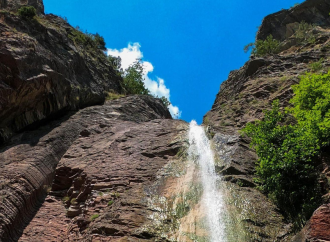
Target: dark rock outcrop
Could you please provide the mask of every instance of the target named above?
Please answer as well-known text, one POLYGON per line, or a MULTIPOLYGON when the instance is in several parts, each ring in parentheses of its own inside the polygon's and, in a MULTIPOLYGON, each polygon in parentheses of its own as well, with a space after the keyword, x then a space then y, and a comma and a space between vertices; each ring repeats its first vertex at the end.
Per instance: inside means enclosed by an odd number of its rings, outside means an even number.
POLYGON ((11 145, 3 147, 0 154, 0 194, 1 198, 0 209, 0 241, 34 241, 54 241, 60 235, 54 231, 65 231, 69 234, 63 234, 64 238, 75 237, 69 233, 75 234, 79 230, 87 239, 87 232, 92 233, 122 236, 131 234, 133 230, 141 225, 146 218, 145 204, 138 199, 139 194, 143 194, 143 189, 155 179, 155 173, 174 156, 182 145, 182 141, 174 138, 181 132, 185 132, 185 122, 171 120, 171 116, 160 100, 147 96, 132 96, 108 102, 101 106, 95 106, 83 109, 72 116, 68 115, 59 120, 52 122, 33 131, 26 131, 13 138, 11 145), (104 219, 91 222, 90 217, 97 213, 104 219), (68 197, 70 208, 66 211, 65 204, 60 200, 64 197, 68 197), (104 227, 104 221, 112 222, 113 227, 104 227), (45 196, 52 187, 52 195, 45 196), (70 220, 76 215, 80 215, 79 219, 70 220), (108 204, 111 200, 115 201, 112 207, 108 204), (23 227, 30 224, 25 230, 22 238, 23 227), (46 225, 51 217, 52 225, 46 225), (43 203, 36 217, 35 214, 42 203, 43 203), (70 230, 69 226, 73 226, 74 230, 70 230), (121 218, 122 214, 129 217, 121 218))
POLYGON ((16 12, 20 7, 25 6, 33 6, 37 10, 37 14, 44 14, 44 8, 43 1, 41 0, 0 0, 0 8, 16 12))
POLYGON ((304 21, 310 24, 314 24, 318 26, 330 26, 329 10, 330 12, 330 2, 327 0, 308 0, 304 2, 287 10, 283 10, 273 14, 266 16, 263 20, 262 24, 259 29, 257 35, 257 39, 265 40, 270 33, 275 39, 282 41, 292 35, 294 30, 295 24, 304 21))
POLYGON ((105 55, 101 50, 85 47, 75 41, 73 37, 73 28, 62 18, 52 15, 43 15, 43 6, 41 0, 30 0, 25 2, 39 8, 40 15, 31 20, 21 18, 13 12, 22 1, 14 0, 4 0, 1 5, 2 9, 0 16, 0 143, 7 140, 15 133, 39 121, 56 117, 61 113, 105 102, 105 92, 111 91, 118 93, 122 92, 120 75, 115 71, 107 61, 105 55))

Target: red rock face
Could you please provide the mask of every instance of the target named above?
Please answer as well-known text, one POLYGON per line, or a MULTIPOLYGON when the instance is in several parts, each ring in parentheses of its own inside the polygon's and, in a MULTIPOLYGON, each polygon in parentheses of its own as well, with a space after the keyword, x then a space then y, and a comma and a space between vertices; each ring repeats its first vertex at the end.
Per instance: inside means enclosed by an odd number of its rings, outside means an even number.
POLYGON ((0 155, 0 179, 1 183, 0 192, 2 199, 0 206, 0 240, 6 241, 63 241, 109 240, 127 237, 128 241, 147 240, 151 241, 155 236, 138 229, 148 220, 149 209, 145 200, 151 185, 155 180, 158 170, 174 158, 184 141, 176 136, 184 137, 187 126, 185 122, 169 119, 170 115, 160 101, 147 96, 132 96, 109 102, 102 106, 89 107, 71 116, 42 127, 37 130, 25 132, 13 140, 13 144, 2 149, 0 155))
POLYGON ((318 208, 314 213, 311 219, 310 220, 309 236, 308 236, 310 241, 330 241, 330 204, 325 204, 318 208))

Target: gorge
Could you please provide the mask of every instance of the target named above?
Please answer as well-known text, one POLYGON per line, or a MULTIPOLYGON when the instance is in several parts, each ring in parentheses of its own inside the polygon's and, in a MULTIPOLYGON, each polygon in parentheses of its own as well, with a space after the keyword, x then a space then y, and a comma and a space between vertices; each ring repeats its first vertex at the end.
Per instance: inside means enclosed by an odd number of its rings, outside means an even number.
POLYGON ((330 0, 308 0, 287 10, 283 10, 265 17, 257 34, 257 40, 264 41, 271 35, 279 42, 278 52, 260 56, 254 54, 242 68, 231 72, 227 80, 223 82, 211 110, 204 115, 202 126, 173 118, 162 100, 149 95, 132 95, 126 92, 123 83, 123 77, 107 58, 103 51, 82 41, 84 34, 71 26, 63 18, 50 14, 45 14, 42 0, 1 0, 0 5, 0 241, 113 241, 122 242, 135 241, 226 242, 272 241, 315 242, 330 241, 330 156, 328 146, 322 148, 319 156, 314 159, 318 173, 318 184, 322 198, 310 217, 298 228, 266 192, 262 191, 256 177, 257 153, 250 145, 251 140, 240 131, 248 124, 264 118, 263 110, 269 110, 274 100, 279 100, 281 110, 291 105, 289 101, 294 95, 292 85, 299 83, 303 74, 310 72, 327 75, 330 65, 330 0), (302 22, 310 24, 307 42, 300 41, 295 32, 302 22), (37 13, 32 19, 24 18, 16 12, 25 5, 33 6, 37 13))

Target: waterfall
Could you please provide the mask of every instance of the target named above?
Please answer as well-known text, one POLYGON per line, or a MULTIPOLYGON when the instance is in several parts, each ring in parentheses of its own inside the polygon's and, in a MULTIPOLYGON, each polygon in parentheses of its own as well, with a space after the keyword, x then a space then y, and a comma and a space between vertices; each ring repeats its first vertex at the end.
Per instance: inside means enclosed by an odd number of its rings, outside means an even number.
POLYGON ((224 203, 223 198, 221 193, 217 187, 217 180, 218 178, 215 172, 214 160, 214 156, 210 146, 210 143, 206 135, 204 130, 202 126, 197 125, 196 121, 191 121, 189 131, 189 141, 190 145, 189 150, 189 154, 192 159, 195 159, 200 168, 200 173, 203 190, 202 205, 204 206, 205 210, 210 242, 225 242, 227 241, 225 233, 225 224, 223 220, 224 214, 224 203))

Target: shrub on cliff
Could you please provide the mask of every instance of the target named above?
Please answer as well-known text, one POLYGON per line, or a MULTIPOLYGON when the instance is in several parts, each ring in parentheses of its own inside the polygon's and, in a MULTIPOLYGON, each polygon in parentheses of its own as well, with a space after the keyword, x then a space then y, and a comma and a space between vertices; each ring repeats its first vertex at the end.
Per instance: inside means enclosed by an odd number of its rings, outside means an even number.
POLYGON ((36 9, 32 6, 25 6, 21 7, 18 11, 19 16, 23 17, 21 18, 29 19, 33 19, 34 16, 36 16, 36 9))
POLYGON ((274 101, 271 111, 265 111, 265 116, 263 120, 247 124, 243 131, 247 136, 251 137, 251 144, 255 149, 259 158, 256 164, 256 172, 257 178, 255 179, 262 191, 266 192, 269 196, 289 218, 297 224, 302 225, 311 215, 315 208, 319 205, 320 199, 320 190, 318 182, 318 174, 316 167, 315 158, 319 154, 321 149, 329 146, 330 132, 330 73, 326 74, 307 74, 301 77, 300 83, 292 87, 294 91, 295 95, 290 101, 294 106, 289 108, 287 114, 280 110, 279 105, 279 101, 274 101))
POLYGON ((96 34, 92 34, 87 32, 83 33, 79 27, 75 28, 77 29, 72 28, 70 33, 69 36, 76 44, 84 46, 86 48, 105 51, 106 50, 104 38, 97 33, 96 34))
POLYGON ((144 83, 143 72, 143 66, 140 60, 138 60, 135 62, 126 69, 123 75, 123 87, 125 90, 127 94, 141 94, 146 95, 150 94, 149 90, 145 87, 144 83))
POLYGON ((306 23, 305 21, 301 21, 295 30, 294 36, 295 36, 298 41, 298 43, 314 43, 315 41, 315 37, 313 34, 313 30, 315 27, 314 25, 306 23))
POLYGON ((279 110, 279 101, 274 101, 272 110, 266 111, 264 119, 255 123, 249 123, 242 131, 251 138, 251 144, 255 149, 259 158, 256 167, 256 181, 260 189, 266 193, 290 219, 295 220, 301 224, 309 217, 318 203, 317 194, 318 194, 317 175, 313 161, 313 158, 319 150, 316 136, 307 136, 308 132, 301 126, 297 125, 283 125, 287 118, 286 114, 279 110), (295 216, 300 213, 302 216, 295 216))
POLYGON ((249 44, 244 47, 244 51, 247 52, 252 48, 252 50, 251 54, 256 56, 260 56, 260 57, 264 56, 278 53, 279 46, 280 42, 278 40, 274 39, 272 35, 270 35, 264 40, 258 40, 254 43, 251 43, 249 44))
POLYGON ((164 106, 167 107, 172 104, 171 103, 165 96, 161 96, 163 97, 160 97, 160 99, 164 106))
POLYGON ((290 111, 296 119, 299 124, 306 128, 310 136, 316 136, 318 140, 318 144, 322 147, 330 145, 330 72, 326 74, 307 74, 301 77, 300 83, 292 86, 295 95, 290 101, 293 105, 290 111))

